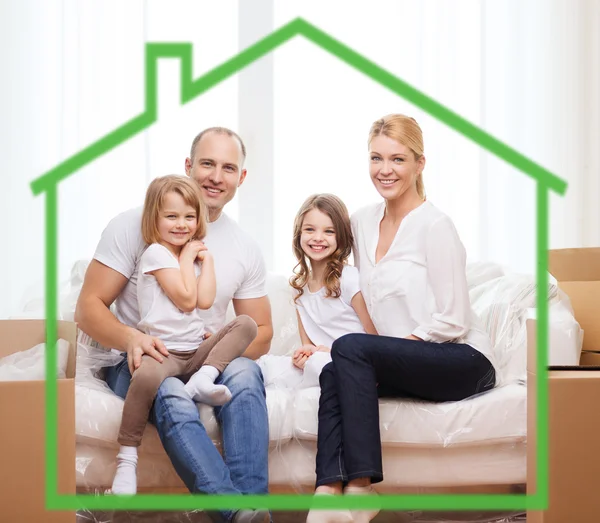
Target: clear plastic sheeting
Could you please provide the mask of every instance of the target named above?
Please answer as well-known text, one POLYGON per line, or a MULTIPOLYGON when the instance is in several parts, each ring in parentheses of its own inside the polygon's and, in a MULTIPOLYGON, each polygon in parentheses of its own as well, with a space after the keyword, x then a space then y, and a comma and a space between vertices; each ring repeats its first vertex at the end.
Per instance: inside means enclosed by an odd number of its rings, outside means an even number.
MULTIPOLYGON (((461 522, 468 523, 526 523, 525 514, 511 514, 496 512, 425 512, 419 511, 403 512, 385 511, 376 516, 372 523, 456 523, 461 522)), ((78 511, 75 523, 212 523, 220 521, 218 516, 196 511, 184 512, 122 512, 78 511)), ((272 523, 305 523, 307 513, 298 511, 281 511, 272 513, 272 523)))
MULTIPOLYGON (((523 492, 526 481, 526 322, 536 304, 536 285, 533 276, 510 273, 498 265, 480 263, 468 265, 467 277, 472 305, 481 326, 490 334, 499 382, 492 391, 459 402, 433 403, 411 399, 381 399, 380 404, 380 427, 383 450, 384 481, 374 486, 381 492, 506 493, 523 492)), ((268 290, 273 313, 274 335, 270 352, 258 362, 265 378, 270 438, 269 479, 271 492, 310 493, 314 489, 319 386, 308 386, 303 373, 291 366, 291 354, 300 344, 291 290, 285 276, 269 275, 268 290)), ((110 390, 102 379, 104 369, 120 360, 120 355, 93 346, 82 337, 78 345, 76 388, 76 463, 78 491, 103 495, 111 485, 116 465, 117 437, 124 402, 110 390)), ((582 332, 574 318, 569 299, 552 282, 548 289, 550 320, 550 363, 577 364, 581 350, 582 332)), ((148 423, 139 451, 138 492, 187 492, 168 459, 154 426, 148 423)), ((461 513, 381 513, 374 522, 439 521, 507 522, 520 520, 515 515, 468 512, 461 513)), ((62 318, 71 319, 86 263, 81 262, 74 268, 71 281, 60 298, 62 318)), ((148 512, 97 514, 81 512, 77 521, 153 521, 148 512)), ((199 415, 215 446, 221 451, 220 430, 211 407, 198 405, 199 415)), ((210 521, 203 513, 163 513, 157 521, 210 521)), ((273 516, 276 523, 303 521, 302 514, 281 513, 273 516)))
MULTIPOLYGON (((15 352, 4 357, 0 358, 0 381, 44 380, 46 376, 45 363, 45 343, 41 343, 27 350, 15 352)), ((69 343, 63 339, 59 339, 56 344, 57 358, 57 376, 60 380, 66 377, 67 364, 69 352, 69 343)))
MULTIPOLYGON (((58 290, 58 301, 57 320, 73 321, 76 303, 81 289, 89 261, 85 260, 79 260, 72 267, 69 278, 59 283, 58 290)), ((45 304, 43 296, 43 292, 41 288, 29 291, 24 298, 24 304, 19 314, 11 317, 11 319, 41 319, 45 317, 45 304)))

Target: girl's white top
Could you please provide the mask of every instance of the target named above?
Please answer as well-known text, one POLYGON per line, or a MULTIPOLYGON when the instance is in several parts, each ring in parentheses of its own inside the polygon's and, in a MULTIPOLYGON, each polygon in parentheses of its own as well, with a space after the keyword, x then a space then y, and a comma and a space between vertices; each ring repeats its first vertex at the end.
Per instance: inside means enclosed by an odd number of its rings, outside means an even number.
MULTIPOLYGON (((196 350, 202 341, 205 330, 205 324, 197 307, 191 312, 183 312, 170 300, 153 275, 147 273, 158 269, 169 268, 180 269, 178 258, 162 245, 158 244, 152 244, 145 250, 140 259, 137 286, 137 298, 141 319, 137 328, 148 335, 159 337, 168 350, 179 351, 189 351, 196 350)), ((199 264, 195 263, 196 277, 200 274, 199 264)))
POLYGON ((354 262, 360 272, 360 287, 375 327, 380 335, 396 337, 406 337, 412 334, 426 341, 440 343, 451 342, 468 344, 486 356, 494 366, 489 337, 479 325, 479 321, 471 308, 466 277, 466 254, 452 220, 430 203, 426 201, 407 215, 402 221, 387 253, 376 264, 376 250, 379 238, 380 223, 384 216, 385 202, 363 208, 353 214, 351 220, 355 241, 354 262))
POLYGON ((308 284, 304 288, 304 292, 295 304, 307 335, 315 346, 321 345, 330 348, 335 340, 346 334, 353 333, 365 333, 364 327, 351 304, 352 298, 360 291, 358 270, 354 267, 345 264, 340 281, 341 297, 325 297, 325 286, 313 293, 308 288, 308 284))

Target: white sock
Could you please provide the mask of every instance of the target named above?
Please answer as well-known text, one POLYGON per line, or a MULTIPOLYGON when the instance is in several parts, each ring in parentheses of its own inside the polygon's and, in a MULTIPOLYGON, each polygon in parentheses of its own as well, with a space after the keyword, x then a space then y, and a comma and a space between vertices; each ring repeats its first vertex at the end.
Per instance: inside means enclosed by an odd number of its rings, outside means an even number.
POLYGON ((137 490, 137 477, 136 473, 138 456, 137 453, 137 447, 127 446, 121 446, 117 458, 117 468, 111 489, 113 494, 136 494, 137 490))
POLYGON ((193 375, 184 387, 190 396, 195 402, 202 403, 213 406, 220 406, 230 401, 232 395, 230 390, 225 385, 215 385, 214 382, 220 374, 219 370, 214 367, 208 365, 204 365, 193 375))

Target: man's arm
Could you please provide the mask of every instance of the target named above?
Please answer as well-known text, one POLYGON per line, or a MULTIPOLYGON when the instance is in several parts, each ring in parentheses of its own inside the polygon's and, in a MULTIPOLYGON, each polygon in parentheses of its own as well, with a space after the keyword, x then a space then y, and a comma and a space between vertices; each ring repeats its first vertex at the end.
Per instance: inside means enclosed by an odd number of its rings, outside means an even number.
POLYGON ((117 271, 112 269, 96 260, 92 260, 86 272, 82 288, 76 306, 75 319, 82 331, 105 347, 116 348, 127 353, 129 367, 131 372, 140 366, 142 353, 148 354, 162 362, 161 353, 168 357, 168 352, 161 341, 157 338, 146 335, 134 328, 125 325, 118 321, 109 308, 127 283, 128 279, 117 271))
POLYGON ((258 327, 258 332, 257 336, 247 349, 242 356, 252 359, 257 359, 268 352, 273 335, 273 331, 270 302, 268 296, 259 298, 247 299, 232 299, 233 305, 236 315, 244 314, 250 316, 256 323, 258 327))

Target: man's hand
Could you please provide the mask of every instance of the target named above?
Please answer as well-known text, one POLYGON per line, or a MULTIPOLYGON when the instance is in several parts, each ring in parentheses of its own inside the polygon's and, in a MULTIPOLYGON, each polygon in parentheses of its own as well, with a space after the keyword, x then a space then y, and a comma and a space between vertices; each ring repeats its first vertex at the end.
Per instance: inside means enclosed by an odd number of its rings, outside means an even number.
POLYGON ((297 349, 294 353, 292 359, 294 366, 302 370, 305 366, 306 362, 311 355, 319 349, 313 345, 304 345, 297 349))
POLYGON ((129 370, 132 375, 139 368, 142 359, 142 355, 146 354, 154 358, 161 363, 163 362, 163 355, 168 358, 169 354, 168 351, 161 340, 159 338, 150 336, 138 331, 128 340, 126 348, 127 358, 129 370))

